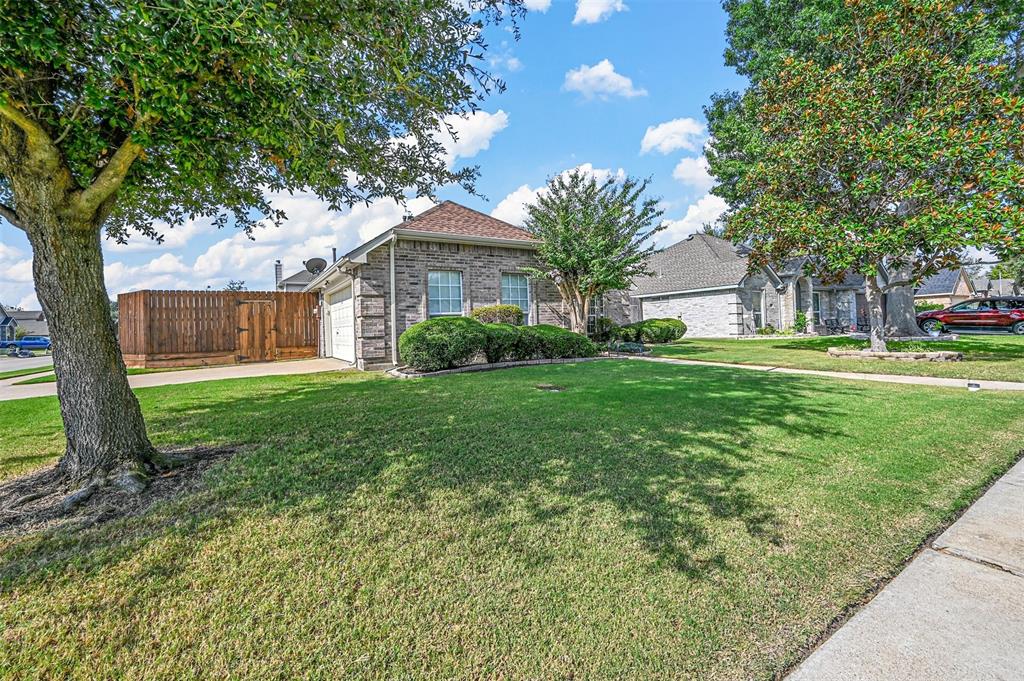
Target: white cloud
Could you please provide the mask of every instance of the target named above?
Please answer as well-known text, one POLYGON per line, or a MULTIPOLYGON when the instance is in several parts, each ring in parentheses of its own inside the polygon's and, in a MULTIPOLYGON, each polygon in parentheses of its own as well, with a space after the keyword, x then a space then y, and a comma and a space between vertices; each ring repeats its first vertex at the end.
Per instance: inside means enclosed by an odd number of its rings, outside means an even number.
POLYGON ((705 134, 705 125, 697 120, 688 117, 675 119, 658 125, 648 127, 641 142, 641 153, 646 153, 655 149, 661 153, 666 154, 679 149, 697 152, 705 134))
POLYGON ((682 158, 673 171, 673 177, 684 184, 706 193, 715 184, 715 180, 710 176, 708 163, 705 156, 682 158))
POLYGON ((447 116, 445 121, 455 134, 454 138, 446 128, 437 134, 446 151, 448 164, 450 167, 458 158, 471 158, 481 151, 488 149, 492 138, 508 126, 509 116, 501 109, 494 113, 477 111, 465 116, 447 116))
POLYGON ((642 88, 635 88, 631 79, 616 72, 613 64, 607 58, 592 66, 582 65, 579 68, 567 71, 563 85, 563 90, 579 92, 587 99, 599 98, 606 99, 610 96, 620 96, 628 98, 647 95, 647 91, 642 88))
POLYGON ((503 69, 509 72, 516 72, 522 69, 523 65, 519 58, 515 57, 509 42, 503 40, 497 48, 492 48, 489 53, 488 62, 493 69, 503 69))
POLYGON ((549 9, 551 5, 551 0, 525 0, 524 5, 527 10, 540 12, 543 13, 549 9))
POLYGON ((175 289, 188 288, 190 269, 177 254, 166 253, 141 265, 131 266, 119 261, 110 263, 104 267, 104 277, 108 292, 112 297, 127 291, 146 289, 175 289))
MULTIPOLYGON (((546 185, 534 188, 524 183, 501 200, 491 212, 491 216, 516 225, 524 225, 527 215, 527 205, 535 203, 538 197, 547 191, 546 185)), ((614 172, 610 169, 594 168, 591 163, 584 163, 569 169, 564 170, 560 175, 564 176, 577 169, 591 175, 599 182, 603 182, 614 176, 617 181, 625 178, 625 170, 620 168, 614 172)))
POLYGON ((622 0, 577 0, 576 5, 576 11, 572 24, 577 25, 583 23, 597 23, 609 17, 614 13, 627 10, 628 8, 622 0))
POLYGON ((706 194, 695 203, 689 206, 683 219, 666 221, 668 225, 666 229, 657 234, 658 246, 667 246, 677 242, 689 235, 700 231, 705 223, 716 224, 729 207, 723 198, 710 194, 706 194))
POLYGON ((108 247, 112 253, 125 252, 137 252, 157 250, 172 250, 179 249, 187 245, 193 238, 215 230, 212 219, 204 218, 187 220, 180 225, 173 227, 161 222, 154 225, 157 231, 164 236, 163 242, 159 243, 140 234, 131 234, 127 243, 121 244, 111 240, 107 241, 108 247))
POLYGON ((0 279, 0 303, 15 305, 27 309, 39 309, 34 292, 31 257, 20 249, 0 241, 0 271, 3 275, 0 279))

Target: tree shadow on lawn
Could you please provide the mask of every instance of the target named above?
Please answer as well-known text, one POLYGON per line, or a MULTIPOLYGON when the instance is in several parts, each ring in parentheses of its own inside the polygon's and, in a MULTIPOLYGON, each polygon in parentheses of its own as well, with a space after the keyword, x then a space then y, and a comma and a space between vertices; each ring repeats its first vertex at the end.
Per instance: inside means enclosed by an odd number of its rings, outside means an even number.
MULTIPOLYGON (((155 439, 181 432, 193 443, 251 443, 210 477, 208 489, 156 507, 148 515, 73 534, 39 535, 11 542, 0 561, 0 584, 39 581, 73 561, 78 571, 93 572, 122 560, 159 537, 166 540, 149 566, 163 574, 183 568, 209 537, 252 515, 320 514, 342 532, 360 516, 351 513, 355 492, 394 513, 424 511, 440 497, 459 499, 458 513, 466 517, 463 527, 486 533, 488 542, 505 543, 522 525, 551 527, 570 512, 588 516, 608 508, 649 556, 652 570, 672 569, 698 580, 729 567, 729 558, 713 535, 725 526, 739 528, 767 549, 781 541, 776 512, 745 485, 745 477, 780 458, 798 455, 762 443, 763 429, 777 429, 773 442, 801 436, 841 438, 842 411, 820 403, 821 384, 801 377, 745 375, 726 369, 606 361, 403 381, 369 377, 340 381, 329 377, 309 378, 280 386, 267 383, 246 395, 242 389, 186 400, 161 397, 146 415, 155 439), (538 390, 540 382, 563 386, 562 393, 538 390)), ((519 559, 534 567, 555 559, 560 548, 554 542, 519 559)), ((829 393, 856 392, 849 385, 830 384, 829 393)))

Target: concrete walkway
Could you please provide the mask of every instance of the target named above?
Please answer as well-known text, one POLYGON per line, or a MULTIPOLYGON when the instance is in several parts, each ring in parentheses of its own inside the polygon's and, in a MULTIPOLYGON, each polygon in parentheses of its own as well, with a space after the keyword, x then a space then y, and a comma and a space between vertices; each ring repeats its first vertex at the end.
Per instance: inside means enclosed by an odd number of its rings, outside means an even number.
MULTIPOLYGON (((329 358, 232 365, 197 369, 171 371, 128 376, 129 383, 133 388, 137 388, 251 377, 306 374, 350 369, 352 365, 340 360, 329 358)), ((0 381, 0 401, 56 395, 56 383, 44 383, 28 385, 12 385, 20 381, 27 380, 36 376, 25 376, 0 381)))
MULTIPOLYGON (((659 357, 630 357, 636 360, 686 365, 713 366, 783 374, 806 375, 853 380, 959 388, 963 389, 967 387, 968 379, 956 378, 945 378, 892 374, 881 374, 831 371, 778 367, 767 365, 753 365, 659 357)), ((977 383, 981 389, 998 390, 1024 391, 1024 382, 970 379, 970 383, 977 383)))
POLYGON ((1024 459, 973 504, 964 515, 911 561, 877 596, 830 637, 787 677, 791 681, 931 681, 952 679, 1018 680, 1024 678, 1024 459))

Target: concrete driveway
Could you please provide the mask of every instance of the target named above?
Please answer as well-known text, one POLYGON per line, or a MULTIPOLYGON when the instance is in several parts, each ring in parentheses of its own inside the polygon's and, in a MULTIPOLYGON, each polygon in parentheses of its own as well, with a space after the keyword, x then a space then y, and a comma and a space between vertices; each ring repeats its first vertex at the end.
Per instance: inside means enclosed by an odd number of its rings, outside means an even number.
POLYGON ((1019 680, 1024 677, 1024 459, 971 506, 965 514, 912 560, 905 570, 879 592, 874 599, 835 632, 788 677, 788 681, 933 681, 947 679, 1019 680))
MULTIPOLYGON (((162 372, 129 376, 129 383, 133 388, 137 388, 239 378, 267 376, 305 374, 352 369, 352 365, 340 360, 329 358, 259 363, 162 372)), ((43 383, 31 385, 12 385, 32 377, 20 377, 0 381, 0 401, 56 395, 56 383, 43 383)))

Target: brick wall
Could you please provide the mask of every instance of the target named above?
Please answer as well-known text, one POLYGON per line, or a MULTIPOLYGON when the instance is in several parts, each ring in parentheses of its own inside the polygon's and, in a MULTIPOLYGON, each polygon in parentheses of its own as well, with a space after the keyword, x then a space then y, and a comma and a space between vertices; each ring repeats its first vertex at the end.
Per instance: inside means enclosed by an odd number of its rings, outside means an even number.
MULTIPOLYGON (((463 314, 467 315, 476 308, 500 303, 502 273, 522 273, 524 267, 537 266, 533 251, 527 249, 407 240, 398 239, 395 249, 395 277, 397 292, 396 318, 397 336, 409 327, 427 318, 427 277, 430 270, 458 271, 462 273, 463 314)), ((392 365, 391 335, 389 243, 367 254, 367 263, 359 266, 356 276, 356 354, 358 367, 365 369, 374 369, 392 365)), ((549 281, 530 279, 530 322, 566 326, 566 314, 557 289, 549 281)))
POLYGON ((667 297, 642 299, 642 314, 644 319, 661 318, 680 318, 687 326, 687 336, 698 337, 725 336, 737 335, 739 326, 743 317, 742 306, 736 291, 684 294, 667 297))

